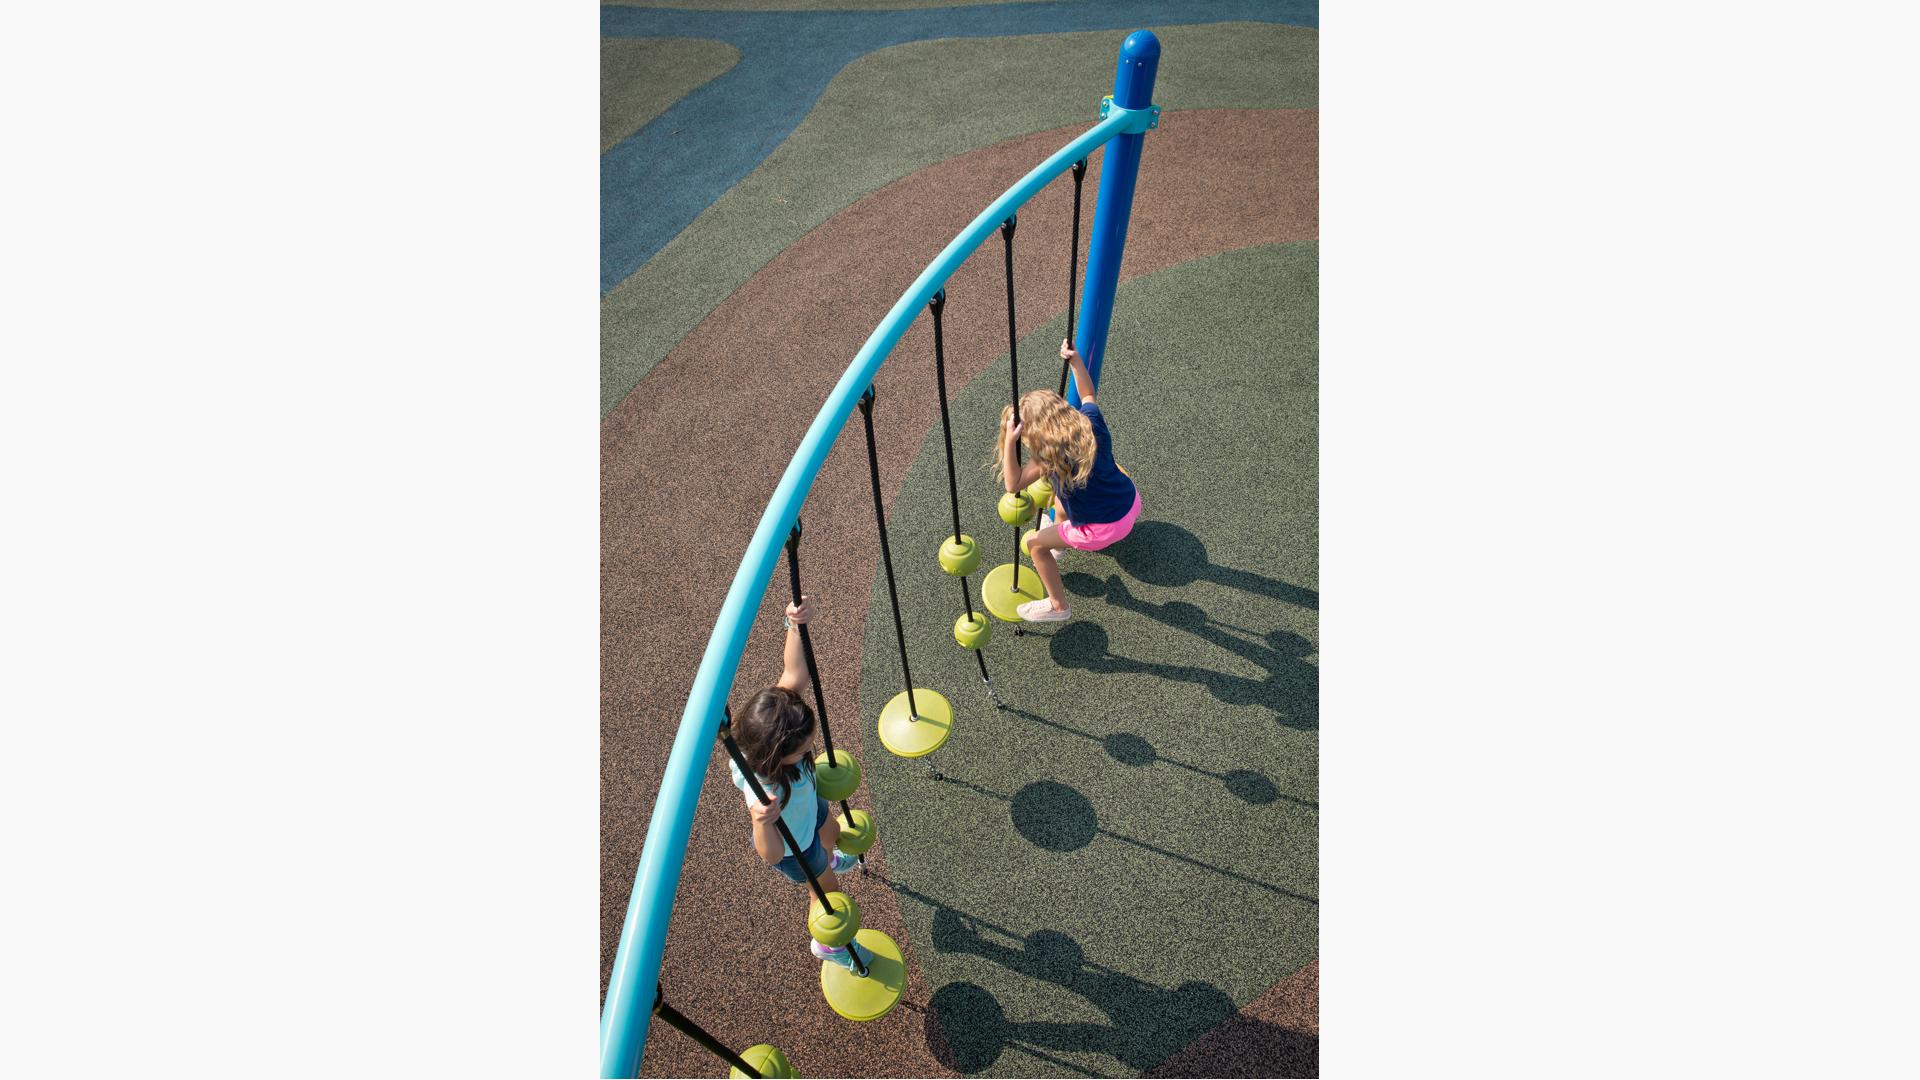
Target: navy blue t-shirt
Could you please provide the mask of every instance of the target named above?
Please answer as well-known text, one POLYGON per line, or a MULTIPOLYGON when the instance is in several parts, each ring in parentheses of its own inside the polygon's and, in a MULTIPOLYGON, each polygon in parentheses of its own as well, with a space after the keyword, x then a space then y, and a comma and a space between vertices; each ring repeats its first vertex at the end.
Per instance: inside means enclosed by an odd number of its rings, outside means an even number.
POLYGON ((1085 486, 1071 492, 1064 491, 1059 478, 1049 478, 1069 520, 1078 525, 1097 525, 1119 521, 1131 510, 1136 496, 1135 484, 1116 466, 1112 446, 1112 439, 1097 403, 1087 401, 1078 408, 1091 422, 1096 443, 1095 459, 1085 486))

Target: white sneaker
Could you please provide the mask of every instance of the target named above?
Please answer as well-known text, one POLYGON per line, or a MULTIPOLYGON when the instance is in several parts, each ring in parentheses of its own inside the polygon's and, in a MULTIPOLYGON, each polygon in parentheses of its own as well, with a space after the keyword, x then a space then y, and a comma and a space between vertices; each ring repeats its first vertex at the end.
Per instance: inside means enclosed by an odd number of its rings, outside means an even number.
POLYGON ((856 971, 849 949, 858 949, 861 962, 870 968, 873 956, 871 951, 856 941, 844 946, 836 948, 826 946, 814 940, 810 945, 810 950, 815 957, 822 961, 836 964, 851 971, 856 971))
POLYGON ((835 875, 844 874, 861 865, 857 856, 847 854, 835 848, 830 866, 835 875))
POLYGON ((1070 617, 1070 608, 1053 609, 1049 600, 1041 599, 1020 604, 1016 610, 1024 621, 1037 623, 1067 621, 1070 617))

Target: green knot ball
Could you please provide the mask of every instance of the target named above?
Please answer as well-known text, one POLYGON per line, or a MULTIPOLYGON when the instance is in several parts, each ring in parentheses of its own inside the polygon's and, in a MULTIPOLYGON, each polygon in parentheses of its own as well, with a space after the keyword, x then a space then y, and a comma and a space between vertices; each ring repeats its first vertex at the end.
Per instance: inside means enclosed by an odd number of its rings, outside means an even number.
POLYGON ((850 820, 847 814, 840 815, 838 819, 841 831, 835 847, 848 855, 860 856, 869 851, 878 836, 870 813, 863 810, 854 809, 850 820))
MULTIPOLYGON (((740 1053, 740 1057, 761 1076, 773 1080, 797 1080, 799 1075, 783 1052, 770 1044, 757 1044, 740 1053)), ((733 1066, 730 1070, 730 1078, 746 1078, 747 1074, 733 1066)))
POLYGON ((1033 503, 1037 512, 1044 512, 1053 500, 1053 492, 1049 481, 1044 477, 1037 480, 1031 485, 1024 492, 1033 503))
POLYGON ((973 572, 978 566, 981 557, 979 549, 973 538, 967 535, 962 535, 957 538, 950 536, 941 546, 938 557, 941 567, 947 574, 955 576, 964 576, 973 572))
POLYGON ((998 516, 1007 524, 1017 526, 1028 520, 1034 514, 1034 502, 1025 492, 1012 492, 1004 495, 1000 500, 997 507, 998 516))
POLYGON ((859 909, 843 892, 835 891, 827 894, 835 906, 835 912, 830 914, 824 908, 818 898, 813 899, 809 912, 808 926, 811 936, 824 945, 831 947, 843 946, 854 938, 860 927, 859 909))
POLYGON ((957 644, 966 649, 978 649, 989 643, 991 635, 991 624, 984 615, 977 613, 971 616, 964 614, 958 617, 954 625, 954 633, 957 644))
POLYGON ((814 759, 816 787, 818 795, 830 802, 842 800, 850 796, 858 786, 861 775, 861 769, 856 759, 844 749, 836 747, 831 761, 824 752, 814 759))

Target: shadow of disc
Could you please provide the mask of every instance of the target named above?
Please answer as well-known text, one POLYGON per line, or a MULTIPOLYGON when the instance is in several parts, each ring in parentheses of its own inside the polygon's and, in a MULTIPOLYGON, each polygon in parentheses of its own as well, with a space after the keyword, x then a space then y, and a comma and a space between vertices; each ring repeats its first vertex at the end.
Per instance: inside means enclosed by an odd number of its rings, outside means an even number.
POLYGON ((972 983, 960 982, 945 985, 932 995, 924 1024, 928 1047, 940 1063, 962 1074, 977 1073, 995 1062, 1006 1045, 1008 1031, 1004 1013, 996 998, 984 988, 972 983))
POLYGON ((1028 974, 1046 981, 1064 986, 1071 983, 1084 964, 1084 953, 1077 940, 1056 930, 1040 929, 1029 934, 1024 945, 1024 955, 1029 967, 1028 974))
POLYGON ((1120 763, 1131 766, 1143 766, 1151 764, 1157 759, 1157 753, 1152 744, 1138 734, 1119 732, 1107 736, 1102 740, 1106 752, 1120 763))
POLYGON ((1097 830, 1097 819, 1091 803, 1073 787, 1053 781, 1040 781, 1026 785, 1016 792, 1011 802, 1011 816, 1016 830, 1031 843, 1046 850, 1064 852, 1077 850, 1089 844, 1097 830))
POLYGON ((1226 787, 1233 795, 1250 804, 1263 805, 1275 801, 1279 794, 1277 787, 1265 775, 1247 770, 1234 770, 1225 774, 1223 778, 1226 787))

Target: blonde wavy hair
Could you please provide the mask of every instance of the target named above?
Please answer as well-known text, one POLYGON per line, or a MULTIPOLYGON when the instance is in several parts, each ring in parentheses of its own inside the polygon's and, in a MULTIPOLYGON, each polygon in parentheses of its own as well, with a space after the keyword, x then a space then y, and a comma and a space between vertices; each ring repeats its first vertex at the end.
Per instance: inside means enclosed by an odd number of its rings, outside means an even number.
MULTIPOLYGON (((1020 400, 1021 442, 1030 456, 1050 474, 1053 482, 1068 493, 1083 487, 1089 477, 1096 452, 1096 442, 1091 422, 1086 415, 1070 406, 1059 394, 1045 389, 1028 392, 1020 400)), ((998 480, 1005 482, 1000 450, 1008 421, 1013 417, 1013 405, 1003 407, 993 445, 994 449, 990 466, 998 480)))

